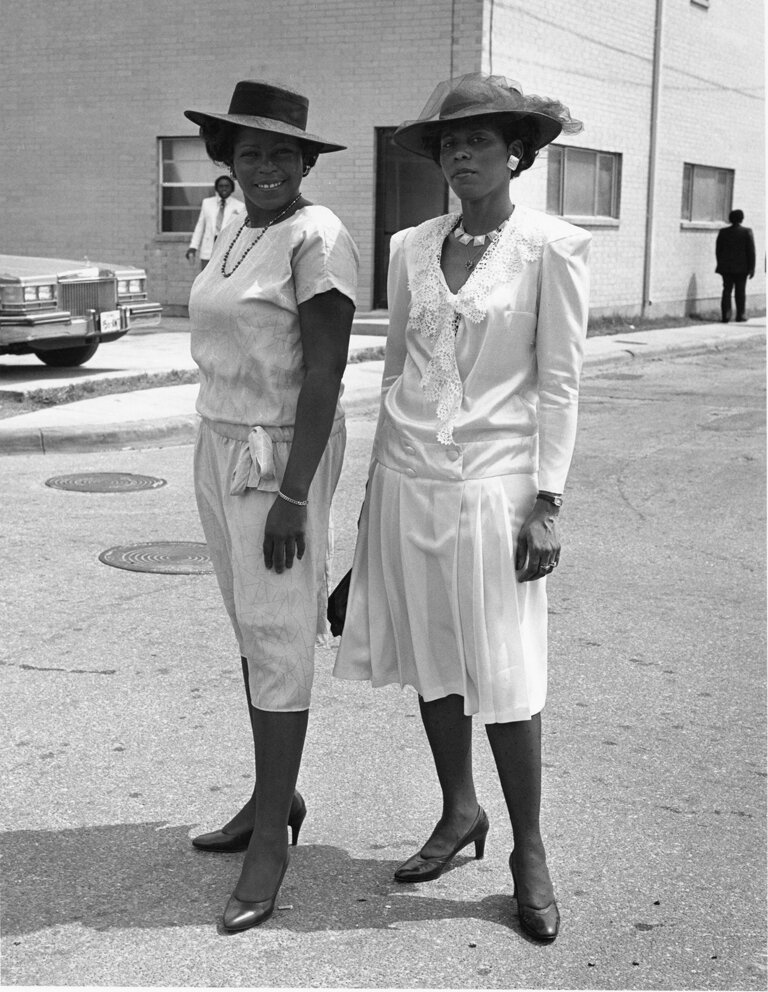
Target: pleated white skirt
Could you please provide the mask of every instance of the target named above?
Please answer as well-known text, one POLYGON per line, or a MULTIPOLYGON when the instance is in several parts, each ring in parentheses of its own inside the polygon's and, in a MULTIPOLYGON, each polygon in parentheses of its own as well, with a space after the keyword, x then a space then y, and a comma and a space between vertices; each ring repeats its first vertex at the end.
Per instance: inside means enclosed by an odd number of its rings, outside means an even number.
POLYGON ((374 687, 393 683, 413 687, 427 702, 451 694, 463 695, 465 714, 477 714, 484 723, 523 721, 544 708, 547 682, 547 607, 545 579, 518 583, 514 565, 517 536, 537 497, 533 438, 505 438, 443 447, 401 434, 386 422, 379 430, 355 554, 345 626, 333 674, 340 678, 370 681, 374 687))

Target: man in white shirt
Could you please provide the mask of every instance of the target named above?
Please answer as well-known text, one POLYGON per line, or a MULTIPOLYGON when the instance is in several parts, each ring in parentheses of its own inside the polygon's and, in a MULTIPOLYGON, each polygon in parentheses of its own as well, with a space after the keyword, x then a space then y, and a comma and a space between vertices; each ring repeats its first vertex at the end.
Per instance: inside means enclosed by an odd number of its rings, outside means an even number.
POLYGON ((246 206, 232 195, 235 188, 234 182, 227 174, 217 178, 214 185, 217 194, 202 201, 199 217, 185 257, 193 262, 199 250, 201 271, 206 266, 211 256, 216 238, 223 227, 236 215, 244 212, 246 206))

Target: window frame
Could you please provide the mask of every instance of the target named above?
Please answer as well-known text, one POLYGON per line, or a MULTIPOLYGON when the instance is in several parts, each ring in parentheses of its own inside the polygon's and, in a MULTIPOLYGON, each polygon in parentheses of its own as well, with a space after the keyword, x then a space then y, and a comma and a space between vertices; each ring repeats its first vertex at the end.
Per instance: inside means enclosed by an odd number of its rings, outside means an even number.
POLYGON ((165 188, 198 189, 205 190, 203 198, 214 195, 214 179, 226 172, 225 168, 212 162, 205 151, 204 140, 198 135, 176 134, 158 136, 156 140, 157 170, 158 179, 157 190, 157 214, 155 240, 169 242, 188 242, 192 235, 199 215, 199 207, 197 208, 191 229, 187 231, 163 231, 164 207, 164 192, 165 188), (164 178, 164 163, 173 159, 166 159, 166 142, 187 141, 199 143, 204 155, 204 161, 210 164, 212 179, 205 183, 182 183, 166 182, 164 178))
POLYGON ((701 228, 705 229, 720 228, 724 223, 728 223, 728 215, 733 208, 733 193, 735 182, 735 170, 723 167, 706 165, 684 161, 683 166, 681 197, 681 215, 680 219, 681 227, 688 228, 701 228), (723 174, 729 179, 724 214, 721 218, 696 218, 692 217, 693 211, 696 169, 723 174))
POLYGON ((584 147, 554 143, 548 146, 546 208, 547 212, 584 226, 618 227, 620 222, 622 173, 623 169, 622 153, 584 147), (565 213, 565 209, 567 175, 568 169, 567 161, 569 152, 586 153, 594 157, 594 180, 592 200, 596 211, 600 194, 598 188, 601 159, 610 161, 612 167, 610 201, 610 213, 565 213), (550 170, 552 166, 550 157, 553 151, 559 156, 560 175, 557 196, 558 202, 556 211, 550 208, 550 170))

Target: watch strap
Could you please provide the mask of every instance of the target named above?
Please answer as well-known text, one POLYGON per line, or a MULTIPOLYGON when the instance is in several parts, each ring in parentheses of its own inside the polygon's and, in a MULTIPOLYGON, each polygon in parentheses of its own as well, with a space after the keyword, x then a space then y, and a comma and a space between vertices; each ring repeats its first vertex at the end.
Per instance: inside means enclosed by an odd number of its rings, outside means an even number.
POLYGON ((563 500, 562 495, 553 493, 546 491, 538 491, 537 498, 547 502, 557 507, 561 507, 563 504, 563 500))

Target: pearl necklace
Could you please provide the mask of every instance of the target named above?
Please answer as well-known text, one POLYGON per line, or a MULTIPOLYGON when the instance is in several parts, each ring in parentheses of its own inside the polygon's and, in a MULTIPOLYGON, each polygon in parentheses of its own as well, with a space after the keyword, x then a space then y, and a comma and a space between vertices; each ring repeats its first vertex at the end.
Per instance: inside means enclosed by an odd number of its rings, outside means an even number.
POLYGON ((224 278, 230 278, 244 260, 249 253, 262 238, 266 234, 267 230, 283 217, 298 201, 302 197, 300 192, 280 213, 270 220, 246 249, 233 267, 229 272, 225 271, 226 264, 230 254, 245 227, 250 226, 249 217, 245 220, 236 233, 225 253, 221 265, 221 272, 224 278))
MULTIPOLYGON (((487 239, 492 244, 499 238, 504 228, 509 221, 509 217, 505 218, 499 226, 493 231, 483 234, 474 236, 468 234, 463 227, 463 217, 460 217, 458 222, 453 232, 453 236, 461 242, 469 252, 469 245, 472 244, 473 248, 484 248, 487 239)), ((470 271, 473 269, 481 253, 476 253, 473 257, 469 257, 464 264, 466 269, 470 271)))

